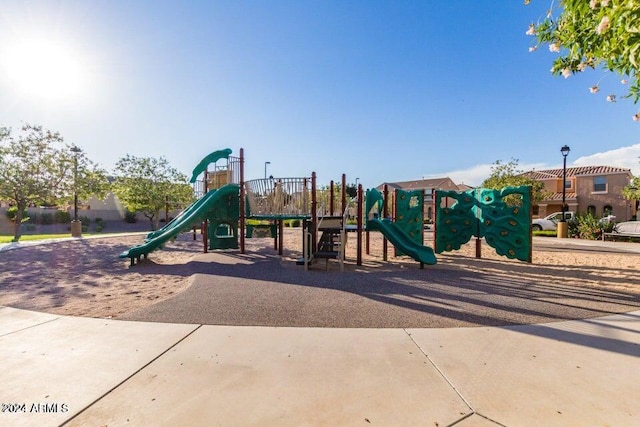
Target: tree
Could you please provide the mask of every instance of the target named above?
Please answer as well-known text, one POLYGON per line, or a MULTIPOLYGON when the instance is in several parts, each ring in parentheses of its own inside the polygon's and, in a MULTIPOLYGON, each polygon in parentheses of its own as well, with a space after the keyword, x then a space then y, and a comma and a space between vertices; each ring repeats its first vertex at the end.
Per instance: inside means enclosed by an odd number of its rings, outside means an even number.
POLYGON ((150 222, 152 230, 157 229, 161 212, 165 209, 167 196, 173 205, 185 206, 192 202, 194 197, 192 188, 189 184, 186 176, 170 166, 166 158, 143 158, 127 155, 116 163, 116 179, 112 186, 114 193, 129 211, 142 213, 150 222))
POLYGON ((635 203, 635 211, 637 211, 640 204, 640 175, 632 179, 631 183, 623 188, 622 193, 623 198, 632 202, 635 203))
POLYGON ((67 179, 65 179, 62 196, 58 203, 63 202, 70 206, 73 204, 74 195, 77 193, 79 200, 87 200, 93 196, 102 199, 106 196, 110 188, 109 181, 106 170, 102 169, 99 165, 90 160, 81 148, 75 146, 76 152, 70 149, 64 151, 63 161, 68 164, 67 171, 67 179), (77 160, 77 175, 75 172, 77 160))
POLYGON ((518 169, 519 163, 519 159, 512 159, 505 163, 500 160, 496 161, 491 168, 491 175, 481 185, 481 187, 492 189, 501 189, 508 186, 523 186, 527 185, 532 187, 532 202, 536 203, 542 200, 546 197, 547 193, 544 189, 544 184, 529 177, 523 174, 523 171, 518 169))
POLYGON ((0 127, 0 198, 8 201, 16 207, 17 211, 14 221, 14 241, 20 238, 20 227, 25 209, 32 204, 39 204, 54 206, 64 203, 70 204, 73 199, 74 189, 78 192, 79 197, 86 198, 91 195, 104 196, 108 185, 105 173, 86 157, 82 149, 78 153, 78 174, 74 177, 75 165, 75 157, 70 145, 64 143, 62 136, 57 132, 53 132, 36 125, 24 124, 21 128, 22 134, 14 138, 11 128, 0 127))
MULTIPOLYGON (((574 74, 582 72, 588 68, 605 70, 616 73, 621 76, 621 83, 626 86, 621 97, 614 93, 607 94, 607 100, 614 103, 618 97, 631 98, 635 104, 640 98, 640 85, 638 81, 638 72, 640 64, 640 0, 560 0, 557 6, 547 11, 546 18, 536 23, 531 23, 525 34, 536 36, 537 43, 528 50, 535 51, 541 45, 548 45, 549 51, 560 54, 553 63, 551 71, 554 75, 561 75, 567 78, 574 74)), ((590 88, 591 93, 599 92, 599 84, 597 83, 590 88)), ((635 121, 640 121, 640 112, 632 116, 635 121)), ((525 0, 525 4, 529 4, 531 0, 525 0)))

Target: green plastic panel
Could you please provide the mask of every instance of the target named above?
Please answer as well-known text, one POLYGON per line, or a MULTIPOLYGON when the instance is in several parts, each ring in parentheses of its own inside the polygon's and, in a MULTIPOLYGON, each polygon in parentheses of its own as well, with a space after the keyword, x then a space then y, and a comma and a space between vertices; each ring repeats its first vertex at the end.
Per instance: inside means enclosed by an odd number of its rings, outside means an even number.
POLYGON ((528 185, 518 187, 506 187, 500 190, 488 189, 481 188, 464 192, 446 191, 436 191, 436 198, 436 253, 458 249, 470 240, 472 236, 484 237, 486 242, 500 255, 525 261, 530 261, 531 247, 530 232, 531 189, 528 185), (446 197, 457 201, 450 207, 442 207, 442 201, 446 197))
MULTIPOLYGON (((407 191, 403 190, 396 190, 396 199, 395 224, 414 242, 422 246, 423 242, 423 220, 424 192, 420 190, 407 191)), ((397 246, 396 255, 405 255, 397 246)))
POLYGON ((372 218, 381 218, 383 211, 384 198, 382 194, 378 189, 373 188, 366 190, 365 199, 365 210, 364 214, 365 218, 365 229, 368 220, 370 219, 370 215, 373 215, 372 218))

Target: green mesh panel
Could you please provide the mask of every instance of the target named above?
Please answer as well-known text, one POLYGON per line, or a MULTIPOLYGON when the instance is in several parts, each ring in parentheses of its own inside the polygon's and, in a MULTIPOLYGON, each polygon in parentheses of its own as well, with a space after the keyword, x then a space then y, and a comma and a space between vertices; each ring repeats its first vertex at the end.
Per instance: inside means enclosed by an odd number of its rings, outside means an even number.
MULTIPOLYGON (((404 233, 413 241, 421 245, 423 244, 423 218, 424 192, 420 190, 409 191, 397 190, 396 203, 395 222, 404 233)), ((396 255, 404 255, 403 253, 396 249, 396 255)))
POLYGON ((436 253, 458 249, 470 240, 472 236, 485 237, 486 242, 500 255, 525 261, 529 261, 531 252, 530 231, 530 216, 531 202, 529 186, 506 187, 501 190, 479 188, 461 193, 452 191, 436 191, 436 253), (442 199, 447 197, 457 200, 451 207, 441 207, 442 199))

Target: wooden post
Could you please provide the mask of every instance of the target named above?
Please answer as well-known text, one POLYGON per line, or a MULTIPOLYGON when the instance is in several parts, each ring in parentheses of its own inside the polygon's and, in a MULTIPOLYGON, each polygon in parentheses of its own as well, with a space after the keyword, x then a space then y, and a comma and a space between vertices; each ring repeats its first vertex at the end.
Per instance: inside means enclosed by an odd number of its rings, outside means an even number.
POLYGON ((334 216, 334 182, 332 179, 330 182, 330 197, 329 204, 330 210, 329 208, 330 216, 334 216))
POLYGON ((363 185, 359 184, 357 190, 358 190, 357 199, 357 265, 360 266, 362 265, 362 242, 363 220, 363 205, 362 186, 363 185))
POLYGON ((240 245, 240 253, 243 254, 245 253, 245 201, 244 174, 244 151, 241 147, 240 152, 239 165, 240 173, 240 179, 239 186, 240 184, 239 217, 239 223, 240 245))
MULTIPOLYGON (((481 248, 480 227, 480 222, 476 221, 477 226, 476 239, 476 249, 475 254, 476 258, 481 258, 481 248)), ((477 190, 474 190, 474 197, 477 201, 477 194, 478 196, 477 190)), ((477 209, 477 214, 475 215, 479 215, 479 211, 477 209)), ((478 219, 480 218, 475 218, 478 219)))
POLYGON ((316 179, 316 173, 312 171, 311 180, 311 217, 312 221, 311 240, 311 255, 317 251, 317 230, 318 226, 317 209, 316 179))
POLYGON ((341 181, 341 215, 344 214, 344 213, 347 208, 347 203, 346 182, 346 174, 342 174, 341 181))
POLYGON ((531 185, 529 188, 529 200, 530 204, 529 209, 529 220, 528 224, 530 225, 529 234, 529 244, 528 259, 528 263, 532 263, 532 231, 531 226, 533 219, 533 206, 532 202, 533 198, 533 190, 531 185))
MULTIPOLYGON (((398 190, 397 187, 394 191, 393 201, 394 201, 393 207, 394 215, 394 222, 398 221, 397 215, 398 209, 397 210, 398 196, 398 190)), ((398 252, 397 247, 394 246, 394 257, 398 257, 398 252)))
POLYGON ((278 241, 279 243, 278 237, 280 233, 280 224, 279 224, 281 220, 274 220, 274 223, 276 231, 276 236, 273 236, 274 240, 274 250, 278 250, 279 248, 278 241))
MULTIPOLYGON (((370 256, 370 233, 368 229, 366 229, 365 232, 365 253, 370 256)), ((369 220, 369 216, 368 218, 369 213, 370 212, 366 211, 366 205, 365 207, 365 211, 363 211, 363 224, 367 221, 369 220)), ((360 198, 361 188, 362 188, 360 184, 359 185, 358 191, 358 195, 360 198)), ((364 196, 362 198, 364 201, 364 196)))
POLYGON ((368 256, 370 253, 370 234, 368 230, 365 230, 365 252, 368 256))
POLYGON ((283 254, 283 243, 284 239, 283 238, 284 224, 284 220, 280 219, 278 222, 278 237, 279 241, 278 254, 281 255, 283 254))
POLYGON ((433 227, 433 251, 437 253, 438 252, 436 246, 436 232, 437 234, 438 230, 436 227, 436 221, 438 218, 438 206, 436 202, 436 198, 438 195, 438 193, 435 188, 431 188, 431 199, 433 202, 433 209, 430 213, 434 216, 430 219, 434 222, 430 225, 433 227))
POLYGON ((165 197, 165 226, 169 221, 169 197, 167 194, 165 197))
MULTIPOLYGON (((203 237, 203 252, 208 254, 208 234, 207 219, 205 218, 201 225, 201 233, 203 237)), ((208 191, 208 165, 204 172, 203 182, 204 186, 204 195, 206 195, 208 191)))
POLYGON ((208 253, 208 221, 205 219, 202 223, 202 233, 203 239, 204 253, 208 253))
MULTIPOLYGON (((388 190, 388 185, 384 183, 383 192, 383 219, 386 219, 388 216, 388 207, 387 205, 389 193, 388 190)), ((388 258, 388 243, 387 239, 386 239, 383 234, 383 261, 387 262, 388 258)))

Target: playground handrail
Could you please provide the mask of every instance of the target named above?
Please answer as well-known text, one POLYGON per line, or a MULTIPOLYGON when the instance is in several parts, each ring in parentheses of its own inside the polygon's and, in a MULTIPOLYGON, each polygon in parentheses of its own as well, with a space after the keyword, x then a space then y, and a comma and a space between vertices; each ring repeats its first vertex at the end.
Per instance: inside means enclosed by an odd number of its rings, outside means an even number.
POLYGON ((245 181, 245 187, 251 216, 280 216, 297 215, 301 216, 310 215, 310 188, 311 178, 268 178, 245 181))

